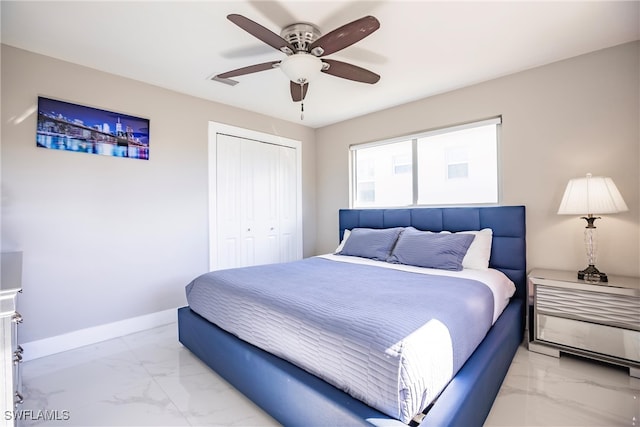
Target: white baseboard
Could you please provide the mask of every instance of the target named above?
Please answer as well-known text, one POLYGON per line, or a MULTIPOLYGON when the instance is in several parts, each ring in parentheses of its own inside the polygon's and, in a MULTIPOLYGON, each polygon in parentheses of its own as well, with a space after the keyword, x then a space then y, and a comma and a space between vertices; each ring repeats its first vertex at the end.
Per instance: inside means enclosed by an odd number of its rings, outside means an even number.
POLYGON ((24 350, 23 359, 25 361, 31 360, 111 339, 175 322, 177 321, 177 308, 163 311, 128 319, 75 331, 44 339, 21 344, 24 350))

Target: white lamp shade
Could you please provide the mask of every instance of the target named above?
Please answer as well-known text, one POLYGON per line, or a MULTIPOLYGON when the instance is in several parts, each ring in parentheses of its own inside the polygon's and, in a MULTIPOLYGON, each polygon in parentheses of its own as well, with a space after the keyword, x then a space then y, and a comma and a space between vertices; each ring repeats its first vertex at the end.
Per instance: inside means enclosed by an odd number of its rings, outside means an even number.
POLYGON ((583 178, 571 179, 568 183, 557 214, 587 215, 592 214, 608 214, 620 212, 629 210, 623 198, 612 179, 608 177, 591 176, 590 174, 583 178))
POLYGON ((289 56, 280 62, 280 68, 291 81, 303 84, 311 81, 321 72, 322 66, 322 61, 317 57, 310 54, 302 53, 289 56))

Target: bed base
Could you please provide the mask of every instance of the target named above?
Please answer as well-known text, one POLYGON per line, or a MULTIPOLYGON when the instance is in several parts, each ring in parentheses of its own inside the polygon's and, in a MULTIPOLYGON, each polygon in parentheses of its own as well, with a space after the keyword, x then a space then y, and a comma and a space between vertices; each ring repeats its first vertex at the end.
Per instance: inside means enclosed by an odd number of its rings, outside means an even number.
MULTIPOLYGON (((389 209, 377 210, 340 210, 340 238, 344 229, 356 226, 383 227, 414 225, 418 228, 439 231, 445 229, 455 231, 490 228, 495 231, 490 266, 501 270, 513 280, 517 289, 514 297, 482 342, 441 394, 420 423, 424 427, 461 426, 482 426, 490 410, 515 353, 523 338, 526 294, 525 228, 525 210, 523 206, 510 207, 389 209)), ((178 309, 179 340, 199 358, 242 393, 285 426, 370 426, 389 427, 406 425, 377 411, 311 374, 220 329, 186 307, 178 309)))
MULTIPOLYGON (((406 426, 402 422, 385 415, 290 363, 241 340, 217 327, 186 307, 178 309, 179 341, 217 373, 284 426, 377 426, 381 427, 406 426)), ((513 357, 522 340, 521 323, 522 300, 514 300, 507 307, 485 339, 446 388, 421 422, 420 426, 481 426, 489 412, 513 357)))

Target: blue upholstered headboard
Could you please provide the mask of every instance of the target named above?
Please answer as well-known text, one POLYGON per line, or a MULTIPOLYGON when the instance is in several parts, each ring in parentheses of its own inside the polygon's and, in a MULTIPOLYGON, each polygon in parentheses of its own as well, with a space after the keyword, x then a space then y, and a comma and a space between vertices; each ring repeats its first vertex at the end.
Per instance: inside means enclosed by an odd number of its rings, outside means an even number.
POLYGON ((351 229, 356 227, 375 228, 403 227, 412 226, 418 229, 437 232, 445 230, 452 232, 488 228, 493 229, 493 239, 490 263, 490 267, 503 271, 514 283, 517 289, 514 297, 526 299, 526 247, 525 206, 500 206, 498 207, 439 208, 366 209, 343 209, 339 211, 340 241, 345 229, 351 229))

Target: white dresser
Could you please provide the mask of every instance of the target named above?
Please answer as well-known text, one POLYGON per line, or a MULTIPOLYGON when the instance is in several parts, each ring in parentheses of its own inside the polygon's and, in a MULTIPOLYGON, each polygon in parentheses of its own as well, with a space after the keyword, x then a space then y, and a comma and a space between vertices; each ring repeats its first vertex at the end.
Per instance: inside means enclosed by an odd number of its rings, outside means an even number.
POLYGON ((640 377, 640 278, 617 276, 609 276, 609 281, 605 283, 591 283, 578 279, 575 272, 537 269, 530 272, 529 281, 533 288, 533 338, 529 345, 529 350, 557 357, 563 352, 576 354, 628 367, 631 376, 640 377))
POLYGON ((22 322, 22 317, 16 310, 18 293, 21 292, 22 252, 6 252, 0 254, 1 265, 0 276, 0 371, 3 382, 0 386, 0 426, 15 426, 13 413, 22 402, 21 385, 21 373, 22 349, 17 342, 18 324, 22 322))

